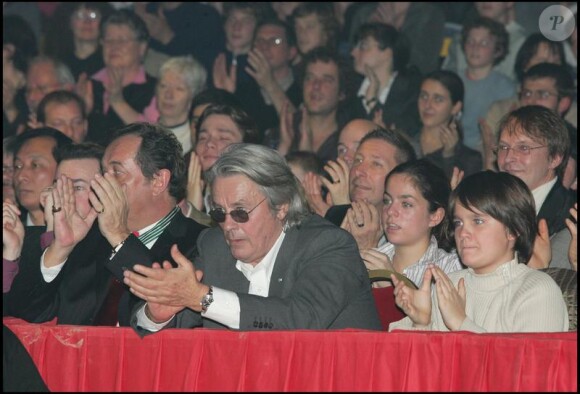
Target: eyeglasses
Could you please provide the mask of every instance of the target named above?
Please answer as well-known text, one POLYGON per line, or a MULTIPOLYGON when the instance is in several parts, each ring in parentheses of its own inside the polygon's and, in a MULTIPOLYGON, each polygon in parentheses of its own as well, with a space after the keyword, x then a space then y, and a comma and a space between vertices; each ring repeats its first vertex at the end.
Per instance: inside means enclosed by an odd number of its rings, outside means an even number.
POLYGON ((46 85, 42 85, 28 86, 26 89, 26 93, 30 95, 30 94, 39 93, 45 94, 45 95, 51 92, 60 88, 62 84, 58 83, 54 83, 56 84, 46 85))
POLYGON ((279 46, 283 43, 284 39, 277 37, 273 37, 269 39, 264 39, 260 38, 255 40, 254 42, 254 46, 261 47, 266 47, 279 46))
POLYGON ((209 214, 212 219, 217 223, 223 223, 226 219, 226 215, 230 215, 233 220, 238 223, 246 223, 249 219, 249 214, 257 208, 260 204, 266 200, 266 197, 258 203, 258 204, 248 211, 243 208, 239 207, 227 213, 221 208, 215 208, 210 210, 209 214))
POLYGON ((110 46, 115 45, 124 46, 131 42, 138 40, 135 38, 122 38, 120 39, 101 39, 101 44, 104 46, 110 46))
POLYGON ((509 150, 513 150, 513 152, 519 155, 525 156, 530 155, 531 151, 537 149, 547 147, 547 145, 543 145, 534 147, 532 147, 525 145, 517 145, 513 147, 503 144, 501 144, 493 149, 493 152, 498 155, 507 155, 509 150))
POLYGON ((76 19, 84 21, 90 21, 97 20, 100 16, 97 12, 88 10, 77 10, 73 15, 76 19))
POLYGON ((543 90, 538 90, 534 91, 526 89, 525 89, 521 91, 520 95, 520 99, 529 99, 533 97, 534 97, 539 100, 544 100, 548 99, 553 96, 556 97, 560 96, 556 93, 553 93, 549 91, 543 90))

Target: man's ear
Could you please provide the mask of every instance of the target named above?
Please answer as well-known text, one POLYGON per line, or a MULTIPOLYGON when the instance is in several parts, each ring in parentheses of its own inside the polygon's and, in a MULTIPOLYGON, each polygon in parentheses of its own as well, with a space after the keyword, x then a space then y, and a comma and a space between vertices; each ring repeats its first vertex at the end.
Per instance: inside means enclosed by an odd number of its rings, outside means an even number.
POLYGON ((287 203, 279 206, 278 210, 276 215, 277 219, 284 223, 286 220, 288 213, 289 208, 289 204, 287 203))
POLYGON ((167 169, 161 169, 155 174, 153 176, 152 182, 154 195, 157 196, 163 193, 167 189, 168 189, 171 177, 171 172, 167 169))
POLYGON ((571 97, 562 97, 559 101, 557 107, 557 111, 560 116, 564 116, 564 115, 569 109, 572 103, 572 101, 571 97))

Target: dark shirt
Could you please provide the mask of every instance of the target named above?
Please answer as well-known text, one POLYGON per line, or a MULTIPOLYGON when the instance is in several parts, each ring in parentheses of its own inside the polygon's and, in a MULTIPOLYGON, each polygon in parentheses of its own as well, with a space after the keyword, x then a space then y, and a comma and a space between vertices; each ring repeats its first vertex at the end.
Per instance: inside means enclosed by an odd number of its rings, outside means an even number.
POLYGON ((458 167, 459 169, 464 171, 464 177, 475 173, 481 171, 483 167, 481 153, 466 146, 459 142, 457 142, 453 155, 449 157, 443 157, 443 148, 424 156, 424 158, 442 169, 450 180, 453 173, 453 167, 458 167))
POLYGON ((99 46, 96 51, 85 59, 79 59, 73 52, 68 54, 62 59, 65 64, 69 67, 72 74, 77 82, 81 73, 85 72, 88 78, 100 70, 105 67, 102 54, 102 50, 99 46))

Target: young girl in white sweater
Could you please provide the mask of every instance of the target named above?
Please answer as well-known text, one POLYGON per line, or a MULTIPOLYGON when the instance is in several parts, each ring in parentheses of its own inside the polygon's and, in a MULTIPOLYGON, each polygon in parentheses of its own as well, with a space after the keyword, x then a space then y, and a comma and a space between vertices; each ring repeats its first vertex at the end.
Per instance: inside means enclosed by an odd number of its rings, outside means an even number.
POLYGON ((532 254, 534 240, 537 233, 537 223, 532 194, 520 179, 509 174, 484 171, 465 178, 450 195, 450 211, 454 213, 452 221, 457 249, 462 262, 469 268, 446 275, 439 267, 432 265, 426 270, 420 289, 413 290, 394 277, 396 304, 406 312, 407 317, 390 325, 390 330, 399 329, 446 331, 497 332, 548 332, 567 331, 569 326, 567 309, 559 286, 545 273, 529 268, 526 264, 532 254), (431 287, 432 278, 436 283, 431 287))

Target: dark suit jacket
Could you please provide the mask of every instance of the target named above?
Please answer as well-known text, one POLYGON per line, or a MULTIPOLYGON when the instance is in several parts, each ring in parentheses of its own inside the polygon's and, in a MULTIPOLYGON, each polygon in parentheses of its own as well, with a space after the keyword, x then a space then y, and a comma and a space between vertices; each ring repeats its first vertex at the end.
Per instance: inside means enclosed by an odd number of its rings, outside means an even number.
POLYGON ((569 217, 571 218, 569 210, 577 200, 577 195, 575 191, 569 190, 562 185, 559 179, 552 188, 544 201, 538 214, 538 220, 542 218, 546 219, 548 225, 550 237, 566 227, 565 219, 569 217))
MULTIPOLYGON (((231 254, 221 228, 212 228, 203 232, 198 239, 199 256, 195 263, 196 268, 204 271, 203 282, 215 287, 236 292, 240 302, 240 330, 283 329, 328 329, 355 328, 381 330, 381 326, 375 306, 367 271, 360 257, 356 243, 350 234, 316 215, 312 215, 299 226, 293 227, 287 231, 276 259, 271 278, 268 298, 248 294, 250 283, 242 273, 236 269, 236 260, 231 254)), ((184 308, 166 327, 190 328, 199 326, 221 328, 226 327, 211 320, 203 318, 200 313, 184 308)), ((143 301, 134 309, 131 324, 141 336, 150 332, 136 326, 136 311, 143 306, 143 301)))
MULTIPOLYGON (((118 253, 111 260, 112 247, 100 233, 96 222, 88 234, 74 249, 57 277, 50 283, 45 282, 40 271, 39 259, 25 262, 15 279, 8 295, 8 302, 11 315, 22 318, 28 321, 37 323, 51 320, 56 316, 59 324, 92 325, 107 295, 113 274, 122 284, 124 267, 130 268, 136 264, 151 266, 153 262, 171 261, 170 246, 177 242, 180 251, 193 259, 196 249, 196 241, 199 234, 205 227, 190 219, 186 218, 179 212, 149 251, 134 235, 130 235, 118 253)), ((126 289, 119 303, 119 324, 128 327, 131 308, 139 300, 126 289)))
POLYGON ((399 73, 395 79, 384 104, 378 103, 368 115, 363 106, 361 97, 356 96, 351 99, 350 103, 351 117, 373 120, 374 112, 379 109, 383 111, 382 115, 384 124, 390 128, 393 123, 396 127, 411 136, 417 133, 421 126, 417 103, 422 78, 419 72, 413 67, 399 73))

